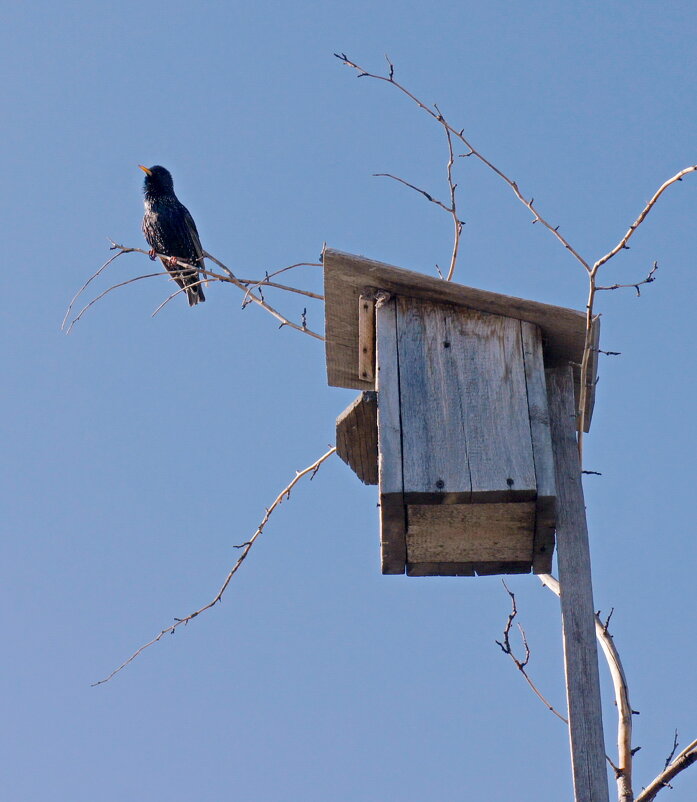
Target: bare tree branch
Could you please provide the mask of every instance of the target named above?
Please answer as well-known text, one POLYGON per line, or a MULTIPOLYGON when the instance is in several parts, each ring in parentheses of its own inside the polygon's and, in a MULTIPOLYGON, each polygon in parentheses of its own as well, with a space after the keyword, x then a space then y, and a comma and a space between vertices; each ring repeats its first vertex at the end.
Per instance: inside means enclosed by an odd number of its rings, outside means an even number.
POLYGON ((473 156, 495 173, 511 188, 517 198, 530 212, 533 216, 533 223, 539 223, 549 231, 584 267, 589 273, 591 269, 590 264, 577 252, 559 231, 559 226, 552 226, 538 211, 534 204, 534 198, 526 198, 519 189, 517 182, 511 179, 474 147, 464 135, 464 129, 459 130, 452 126, 439 112, 436 106, 430 106, 419 99, 405 87, 394 79, 394 67, 388 58, 389 71, 387 76, 378 75, 369 72, 351 60, 343 53, 334 55, 345 64, 358 72, 358 77, 366 77, 385 82, 392 85, 409 98, 420 108, 446 129, 451 135, 464 144, 468 151, 465 156, 473 156))
POLYGON ((202 613, 213 607, 220 602, 232 579, 246 558, 255 542, 262 533, 271 516, 275 510, 285 499, 289 499, 292 490, 299 480, 309 474, 311 480, 325 461, 336 452, 336 447, 332 447, 316 461, 302 470, 296 472, 295 476, 277 496, 271 505, 267 508, 263 517, 252 536, 244 543, 235 547, 242 550, 239 557, 230 570, 220 589, 213 599, 197 610, 182 618, 174 618, 175 623, 165 628, 156 636, 136 650, 131 656, 104 678, 92 684, 93 688, 109 681, 132 662, 145 650, 162 639, 165 635, 173 633, 180 625, 185 625, 202 613))
MULTIPOLYGON (((205 257, 209 259, 221 269, 224 273, 217 273, 203 266, 197 266, 197 271, 204 276, 197 284, 207 284, 211 279, 231 283, 245 292, 243 308, 250 302, 254 302, 268 312, 280 322, 280 327, 287 326, 324 342, 324 337, 308 328, 304 321, 302 325, 294 323, 269 304, 263 297, 254 293, 252 289, 267 286, 319 300, 324 300, 323 296, 309 291, 269 281, 269 278, 287 270, 304 265, 317 267, 318 263, 298 263, 283 268, 261 280, 240 279, 223 263, 209 253, 205 253, 205 257)), ((83 285, 70 302, 62 324, 63 330, 77 299, 92 281, 100 275, 120 256, 127 253, 141 253, 150 257, 150 252, 143 249, 126 247, 112 241, 111 250, 118 250, 117 254, 105 262, 83 285)), ((69 333, 87 310, 111 291, 140 279, 169 274, 165 271, 140 276, 113 285, 95 298, 82 308, 77 316, 73 318, 65 333, 69 333)), ((153 316, 157 314, 169 301, 182 291, 178 289, 154 310, 153 316)), ((191 265, 181 260, 177 260, 173 263, 183 269, 191 269, 191 265)), ((170 258, 159 254, 154 255, 166 259, 170 258)))
POLYGON ((630 227, 617 245, 595 263, 592 269, 595 275, 599 268, 613 257, 621 250, 627 248, 627 243, 652 209, 658 200, 668 187, 677 182, 682 180, 685 175, 697 171, 697 165, 692 165, 685 168, 663 183, 648 202, 638 217, 630 227))
POLYGON ((511 600, 512 609, 508 616, 507 622, 503 632, 503 641, 495 641, 504 653, 509 656, 528 684, 535 694, 552 713, 565 723, 568 724, 567 718, 557 711, 553 705, 548 701, 535 685, 526 671, 526 667, 529 661, 530 655, 530 651, 525 633, 521 625, 517 624, 525 652, 525 656, 522 660, 517 657, 513 651, 510 641, 510 632, 513 623, 517 615, 517 607, 515 595, 508 587, 504 580, 501 580, 511 600))
POLYGON ((451 211, 450 207, 449 207, 426 191, 397 176, 387 173, 374 173, 372 177, 387 177, 402 184, 403 185, 414 190, 422 195, 430 202, 435 204, 447 212, 451 211))
POLYGON ((635 802, 652 802, 663 788, 669 787, 670 782, 680 773, 690 766, 697 762, 697 739, 691 743, 636 797, 635 802))
POLYGON ((596 286, 596 291, 613 291, 622 288, 634 288, 638 298, 641 294, 640 287, 646 284, 652 283, 656 278, 655 274, 658 269, 658 265, 657 261, 654 261, 653 265, 647 276, 643 280, 636 283, 618 284, 607 286, 596 286))

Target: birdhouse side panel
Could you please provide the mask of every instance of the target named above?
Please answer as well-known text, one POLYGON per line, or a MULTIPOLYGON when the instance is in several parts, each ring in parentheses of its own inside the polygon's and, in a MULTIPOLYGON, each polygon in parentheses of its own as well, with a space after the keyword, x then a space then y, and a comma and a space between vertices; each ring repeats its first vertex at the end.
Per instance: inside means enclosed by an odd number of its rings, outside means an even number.
POLYGON ((552 560, 555 542, 556 510, 556 484, 544 363, 542 350, 541 333, 538 327, 533 324, 521 322, 530 425, 537 485, 536 512, 533 548, 533 573, 550 573, 552 569, 552 560))
POLYGON ((394 299, 384 298, 376 303, 376 356, 378 400, 377 420, 378 432, 378 475, 380 506, 380 530, 382 574, 404 574, 406 562, 406 515, 403 494, 402 447, 402 435, 399 394, 399 369, 397 351, 396 305, 394 299))

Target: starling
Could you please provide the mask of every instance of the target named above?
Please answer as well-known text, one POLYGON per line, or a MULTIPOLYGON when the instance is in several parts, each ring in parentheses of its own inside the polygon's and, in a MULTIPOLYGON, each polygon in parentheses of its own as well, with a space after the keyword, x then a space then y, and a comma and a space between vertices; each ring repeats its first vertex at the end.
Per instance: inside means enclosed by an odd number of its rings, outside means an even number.
POLYGON ((172 176, 168 170, 161 166, 146 167, 139 165, 146 175, 144 183, 144 200, 145 212, 142 224, 143 233, 151 249, 150 258, 155 259, 155 253, 163 254, 170 258, 161 260, 168 271, 179 286, 186 291, 189 305, 193 306, 205 300, 197 269, 203 265, 204 254, 194 220, 187 209, 177 198, 174 192, 172 176), (192 269, 183 269, 176 264, 176 259, 192 264, 192 269))

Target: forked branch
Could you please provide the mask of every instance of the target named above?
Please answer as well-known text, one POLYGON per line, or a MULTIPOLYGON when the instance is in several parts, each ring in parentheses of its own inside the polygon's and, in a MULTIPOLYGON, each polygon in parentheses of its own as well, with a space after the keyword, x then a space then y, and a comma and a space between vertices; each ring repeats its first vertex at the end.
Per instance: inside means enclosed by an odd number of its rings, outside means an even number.
POLYGON ((440 112, 437 105, 429 105, 421 100, 394 78, 395 70, 391 61, 386 57, 388 65, 388 72, 386 76, 371 73, 360 66, 343 53, 333 54, 347 66, 355 70, 360 78, 366 77, 388 83, 410 99, 421 109, 442 126, 450 136, 461 142, 468 150, 463 156, 468 157, 472 156, 491 170, 509 186, 517 198, 529 211, 533 217, 532 223, 539 223, 551 233, 577 261, 579 261, 589 273, 592 267, 578 252, 559 231, 559 226, 553 226, 538 210, 532 197, 526 197, 521 191, 518 184, 497 167, 478 150, 472 144, 464 135, 464 129, 456 129, 440 112))
MULTIPOLYGON (((321 267, 321 263, 297 263, 280 269, 260 280, 238 278, 225 264, 207 252, 205 256, 218 266, 222 272, 213 271, 204 266, 197 267, 198 272, 204 277, 198 283, 206 283, 210 281, 228 282, 244 291, 243 308, 250 302, 257 304, 280 322, 279 328, 286 326, 323 341, 324 337, 307 327, 304 313, 300 325, 294 323, 267 302, 259 289, 266 286, 283 291, 297 294, 317 300, 324 300, 323 296, 303 289, 270 281, 273 277, 285 271, 304 266, 321 267)), ((150 252, 140 248, 131 248, 112 242, 111 250, 118 250, 116 254, 109 259, 85 282, 72 299, 65 314, 61 327, 68 334, 88 309, 112 291, 135 281, 160 275, 170 275, 164 271, 143 275, 112 285, 89 302, 70 320, 70 324, 66 327, 77 300, 89 285, 99 276, 119 257, 128 253, 140 253, 150 256, 150 252)), ((175 297, 186 290, 180 287, 153 311, 153 316, 175 297)), ((191 264, 178 260, 175 264, 183 269, 191 269, 191 264)), ((164 255, 155 255, 168 260, 164 255)))
POLYGON ((517 625, 524 649, 525 654, 522 659, 515 655, 510 640, 510 632, 514 621, 518 613, 515 595, 508 587, 506 583, 502 580, 503 585, 511 600, 511 611, 508 616, 507 622, 503 632, 503 641, 495 641, 504 653, 509 656, 532 690, 548 709, 563 722, 568 724, 568 720, 548 701, 535 685, 526 670, 530 657, 530 650, 524 630, 519 623, 517 625))

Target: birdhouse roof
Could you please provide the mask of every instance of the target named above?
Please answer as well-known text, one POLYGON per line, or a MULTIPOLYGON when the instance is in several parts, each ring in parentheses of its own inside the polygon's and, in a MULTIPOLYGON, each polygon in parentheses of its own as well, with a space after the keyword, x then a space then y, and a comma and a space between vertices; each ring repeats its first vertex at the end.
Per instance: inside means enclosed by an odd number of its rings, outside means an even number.
MULTIPOLYGON (((540 326, 543 338, 545 365, 551 367, 571 363, 574 371, 576 398, 578 403, 580 386, 580 370, 585 340, 586 316, 580 311, 513 297, 470 287, 371 260, 325 247, 323 256, 324 274, 326 354, 328 383, 332 386, 369 390, 375 389, 375 382, 359 378, 358 316, 360 296, 382 291, 401 296, 449 304, 529 322, 540 326)), ((599 336, 599 318, 593 324, 593 352, 589 371, 586 416, 587 431, 593 410, 599 336)))

